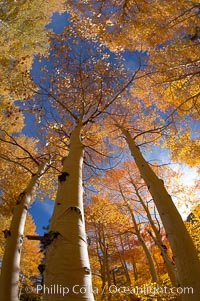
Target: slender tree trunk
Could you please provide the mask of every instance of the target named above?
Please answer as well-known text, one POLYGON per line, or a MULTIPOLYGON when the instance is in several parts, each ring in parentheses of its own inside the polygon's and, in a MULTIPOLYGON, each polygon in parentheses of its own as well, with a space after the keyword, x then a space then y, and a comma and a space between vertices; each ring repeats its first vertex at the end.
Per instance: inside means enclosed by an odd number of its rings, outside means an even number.
POLYGON ((105 292, 101 294, 101 300, 106 300, 110 301, 111 299, 111 295, 109 294, 107 294, 107 289, 110 287, 111 283, 111 277, 109 268, 108 253, 108 244, 107 244, 105 235, 104 228, 103 224, 99 224, 98 239, 99 243, 99 247, 101 251, 101 266, 102 284, 102 292, 105 292), (106 286, 106 290, 105 288, 106 286))
MULTIPOLYGON (((138 274, 137 267, 134 254, 132 254, 132 258, 131 263, 133 268, 133 272, 135 283, 138 279, 138 274)), ((131 249, 131 248, 130 244, 128 244, 129 248, 130 251, 131 249)))
MULTIPOLYGON (((135 222, 134 224, 136 225, 135 228, 137 236, 140 242, 147 259, 149 267, 149 269, 151 277, 153 283, 159 283, 159 279, 155 266, 153 258, 150 251, 149 250, 138 228, 136 221, 135 222)), ((132 220, 134 217, 134 220, 136 220, 132 212, 131 217, 132 215, 132 220)))
POLYGON ((70 148, 68 156, 63 159, 63 169, 62 173, 59 177, 59 182, 56 200, 53 214, 50 223, 50 230, 49 235, 54 238, 46 249, 46 264, 44 274, 44 286, 43 288, 44 300, 48 301, 69 300, 82 300, 93 301, 94 299, 92 291, 91 274, 88 256, 87 243, 87 239, 85 229, 83 206, 82 169, 83 161, 83 146, 80 139, 80 134, 82 125, 79 123, 71 134, 70 143, 70 148))
POLYGON ((186 287, 190 287, 193 292, 182 294, 182 301, 198 301, 200 294, 200 265, 196 250, 191 238, 186 228, 178 211, 166 189, 163 180, 159 179, 142 155, 139 148, 131 136, 129 132, 122 127, 120 127, 125 136, 132 155, 139 170, 141 175, 145 182, 153 198, 166 232, 169 241, 171 246, 178 273, 178 278, 180 286, 184 289, 186 287))
POLYGON ((136 264, 135 259, 136 258, 132 257, 132 265, 133 269, 134 279, 136 282, 138 279, 138 273, 136 264))
POLYGON ((118 249, 117 246, 117 244, 115 244, 118 251, 119 256, 120 260, 121 263, 124 270, 125 276, 127 281, 127 285, 129 286, 131 285, 131 281, 127 266, 126 262, 123 257, 124 257, 124 246, 123 241, 121 235, 121 234, 119 235, 120 241, 120 242, 122 250, 122 256, 121 253, 118 249))
MULTIPOLYGON (((108 254, 108 244, 107 244, 104 230, 104 226, 102 224, 102 239, 101 239, 103 254, 103 261, 105 269, 107 283, 107 287, 108 289, 111 285, 111 279, 109 263, 108 254)), ((110 301, 112 299, 112 295, 110 294, 107 295, 107 300, 110 301)))
MULTIPOLYGON (((101 243, 101 238, 99 226, 98 224, 98 228, 95 224, 95 234, 96 248, 96 252, 100 266, 100 276, 102 283, 101 288, 103 292, 103 289, 106 284, 106 275, 104 263, 102 256, 99 254, 103 252, 102 249, 101 243), (101 252, 98 251, 101 250, 101 252)), ((101 300, 105 299, 105 294, 101 294, 101 300)))
POLYGON ((147 214, 150 224, 155 234, 156 238, 155 237, 151 237, 155 240, 154 241, 160 249, 163 257, 165 266, 170 279, 173 286, 177 286, 178 283, 177 282, 175 271, 173 265, 168 256, 167 252, 163 248, 162 238, 160 233, 157 228, 153 220, 148 208, 141 197, 137 188, 135 184, 131 178, 131 183, 132 183, 135 189, 137 195, 140 201, 140 202, 144 209, 147 214))
POLYGON ((149 267, 150 275, 151 273, 152 282, 154 282, 158 283, 159 281, 158 275, 156 271, 155 266, 151 253, 148 248, 141 234, 139 229, 133 212, 132 209, 129 204, 125 197, 121 188, 120 186, 120 192, 123 198, 125 205, 129 211, 135 230, 137 236, 140 242, 147 259, 149 267))
MULTIPOLYGON (((122 249, 123 256, 120 254, 119 250, 118 250, 120 261, 124 270, 125 275, 126 279, 127 286, 130 287, 131 287, 131 280, 128 270, 126 262, 124 259, 124 246, 123 241, 121 235, 119 236, 120 238, 120 242, 122 249)), ((138 299, 137 298, 135 295, 131 294, 129 296, 130 301, 134 301, 138 299)), ((117 249, 117 245, 116 243, 116 247, 117 249)))
POLYGON ((164 246, 162 242, 161 238, 159 238, 160 232, 158 236, 156 233, 156 237, 153 236, 151 232, 149 232, 150 235, 155 243, 159 248, 161 252, 162 257, 163 257, 165 267, 169 277, 172 285, 175 287, 178 285, 176 274, 173 262, 171 261, 170 260, 169 255, 168 257, 167 251, 168 250, 164 249, 164 246))
POLYGON ((20 267, 21 252, 23 241, 24 235, 24 229, 27 213, 28 206, 30 205, 32 195, 38 183, 39 179, 45 171, 47 167, 47 163, 39 166, 37 173, 33 176, 29 183, 27 187, 20 195, 15 206, 13 216, 10 227, 10 229, 5 231, 5 236, 7 237, 5 251, 2 263, 0 282, 0 301, 18 301, 18 287, 20 267))

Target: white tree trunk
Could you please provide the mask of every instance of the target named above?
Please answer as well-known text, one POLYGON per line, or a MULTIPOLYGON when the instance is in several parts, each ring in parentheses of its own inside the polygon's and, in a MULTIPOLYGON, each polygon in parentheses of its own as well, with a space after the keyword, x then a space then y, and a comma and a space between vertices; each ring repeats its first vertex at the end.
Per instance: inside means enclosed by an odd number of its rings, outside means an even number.
POLYGON ((94 299, 92 291, 91 274, 88 256, 87 243, 87 239, 85 231, 83 204, 82 172, 83 156, 83 146, 80 139, 81 125, 79 123, 71 134, 70 143, 70 148, 68 156, 63 159, 63 169, 62 173, 59 177, 59 181, 57 195, 53 214, 50 223, 50 233, 57 233, 57 235, 47 247, 46 252, 46 261, 44 275, 44 284, 43 288, 44 300, 48 301, 67 300, 82 300, 93 301, 94 299))
POLYGON ((128 209, 131 216, 132 221, 134 226, 135 231, 139 241, 140 241, 142 247, 146 257, 149 267, 149 269, 151 277, 152 282, 159 283, 159 279, 155 266, 153 258, 150 251, 147 246, 142 236, 138 227, 138 225, 136 221, 135 216, 132 209, 129 204, 125 197, 124 196, 122 190, 120 189, 121 190, 121 194, 123 198, 125 205, 128 209))
POLYGON ((15 206, 11 223, 10 228, 5 234, 6 238, 6 245, 2 263, 1 273, 0 280, 0 301, 18 301, 18 287, 20 267, 21 252, 23 240, 24 228, 25 223, 26 219, 28 206, 29 206, 31 201, 31 197, 38 183, 39 178, 41 177, 45 170, 48 164, 42 164, 38 169, 37 173, 33 175, 27 187, 20 195, 15 206))
POLYGON ((155 224, 153 220, 147 205, 144 202, 141 196, 140 195, 138 190, 132 179, 131 178, 131 183, 132 183, 135 189, 136 195, 137 195, 139 199, 141 204, 145 211, 149 220, 151 226, 155 234, 156 238, 153 235, 152 238, 153 238, 155 243, 157 244, 160 249, 161 250, 164 261, 165 266, 169 277, 173 286, 177 286, 177 281, 176 277, 175 270, 171 261, 167 254, 166 250, 163 250, 162 245, 163 245, 162 241, 162 237, 155 224))
POLYGON ((188 293, 182 294, 182 301, 199 301, 200 291, 200 265, 196 250, 191 238, 186 228, 178 211, 166 189, 163 180, 159 179, 144 158, 141 153, 135 142, 132 138, 129 132, 122 127, 120 127, 125 136, 132 155, 143 179, 148 187, 157 208, 171 246, 174 258, 178 273, 178 277, 179 283, 182 288, 188 287, 193 288, 193 293, 188 293))

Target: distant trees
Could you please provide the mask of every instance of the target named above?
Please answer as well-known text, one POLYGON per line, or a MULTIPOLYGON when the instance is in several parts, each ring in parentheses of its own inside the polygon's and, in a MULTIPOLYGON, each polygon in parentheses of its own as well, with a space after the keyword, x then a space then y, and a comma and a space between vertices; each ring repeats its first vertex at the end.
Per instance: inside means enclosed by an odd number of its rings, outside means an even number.
POLYGON ((131 162, 126 162, 119 167, 113 170, 106 171, 104 175, 98 183, 96 176, 92 182, 101 197, 94 197, 86 207, 87 232, 89 237, 89 253, 91 258, 92 268, 94 275, 94 285, 100 288, 99 283, 101 278, 101 286, 106 288, 106 292, 111 285, 117 285, 134 286, 141 285, 145 282, 149 283, 156 282, 163 286, 167 278, 167 271, 169 277, 167 281, 168 285, 170 286, 169 278, 174 286, 176 286, 175 265, 166 235, 162 228, 160 220, 152 202, 151 197, 146 186, 140 177, 135 165, 131 162), (158 239, 155 238, 155 232, 158 239), (118 276, 118 268, 120 271, 118 276), (137 187, 140 190, 139 194, 137 187))

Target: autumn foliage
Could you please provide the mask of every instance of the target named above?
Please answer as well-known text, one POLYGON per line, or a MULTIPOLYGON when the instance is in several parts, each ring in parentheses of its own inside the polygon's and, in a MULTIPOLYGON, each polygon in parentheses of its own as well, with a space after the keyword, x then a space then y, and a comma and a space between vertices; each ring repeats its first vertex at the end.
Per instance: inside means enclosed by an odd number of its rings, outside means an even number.
MULTIPOLYGON (((199 154, 199 53, 200 31, 199 24, 200 4, 194 1, 144 1, 140 0, 108 1, 95 0, 79 1, 19 1, 1 1, 0 6, 0 79, 0 191, 0 260, 3 261, 7 238, 13 234, 8 232, 21 196, 25 195, 29 183, 38 175, 26 211, 35 200, 49 198, 56 201, 46 236, 50 240, 41 253, 39 241, 43 241, 41 237, 34 241, 27 240, 26 235, 36 236, 37 217, 32 217, 28 212, 24 232, 24 239, 19 270, 19 294, 22 300, 43 300, 34 292, 38 280, 40 284, 47 279, 51 284, 51 274, 47 268, 54 270, 54 258, 58 261, 57 265, 62 271, 59 275, 62 284, 65 280, 65 273, 60 266, 66 264, 66 271, 70 266, 69 262, 79 263, 89 254, 90 266, 84 267, 84 276, 79 270, 77 280, 92 275, 95 300, 116 301, 120 300, 145 301, 167 300, 198 301, 198 292, 191 295, 179 293, 183 283, 196 283, 195 275, 186 272, 186 276, 181 275, 180 254, 187 263, 186 268, 193 265, 198 273, 198 258, 200 254, 199 229, 199 186, 198 182, 199 154), (144 287, 157 288, 156 294, 135 291, 130 294, 112 291, 117 287, 144 287), (54 11, 67 18, 61 32, 53 31, 55 24, 50 22, 54 11), (187 256, 173 238, 178 229, 171 229, 170 221, 180 226, 180 237, 190 252, 187 256), (77 238, 79 248, 62 265, 60 255, 67 244, 75 249, 77 238), (46 165, 44 172, 36 174, 42 164, 46 165), (44 262, 44 271, 38 270, 38 265, 44 262), (73 233, 64 226, 68 221, 73 233), (26 287, 34 287, 33 291, 27 293, 26 287), (171 293, 171 287, 180 288, 171 293), (168 287, 164 293, 162 287, 168 287)), ((58 296, 43 296, 48 301, 58 296)), ((91 295, 86 301, 94 300, 91 295)), ((11 298, 7 301, 17 301, 11 298)), ((63 300, 71 298, 66 296, 63 300)))

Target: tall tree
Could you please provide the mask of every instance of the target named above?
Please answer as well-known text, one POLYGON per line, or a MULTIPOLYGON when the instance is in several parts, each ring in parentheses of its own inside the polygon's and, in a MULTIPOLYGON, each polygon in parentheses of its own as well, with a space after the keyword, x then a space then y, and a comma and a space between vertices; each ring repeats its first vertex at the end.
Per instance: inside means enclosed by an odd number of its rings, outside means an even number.
MULTIPOLYGON (((98 125, 94 124, 110 107, 134 79, 134 75, 128 77, 122 63, 118 64, 111 63, 108 59, 110 55, 101 45, 95 45, 90 41, 85 41, 77 36, 72 28, 66 26, 63 32, 54 36, 51 41, 52 49, 48 59, 44 61, 45 65, 41 69, 42 74, 41 79, 36 81, 40 89, 37 93, 33 103, 34 108, 40 107, 41 113, 41 124, 47 134, 47 143, 54 144, 51 133, 61 141, 66 153, 62 160, 63 167, 61 175, 57 178, 59 182, 55 205, 49 228, 49 235, 53 235, 51 243, 46 248, 46 261, 44 275, 44 282, 47 287, 58 282, 64 287, 69 287, 70 291, 63 297, 67 300, 80 299, 93 300, 93 295, 91 289, 91 273, 88 259, 83 204, 82 174, 84 154, 84 149, 92 151, 97 154, 101 154, 102 145, 98 142, 105 141, 98 125), (86 287, 85 294, 80 291, 73 292, 74 285, 78 285, 79 291, 82 287, 86 287)), ((44 300, 58 300, 60 295, 51 295, 47 293, 44 300)), ((89 151, 86 156, 90 158, 89 151)))
POLYGON ((200 276, 200 265, 198 257, 194 245, 190 236, 183 222, 181 217, 170 196, 165 188, 163 180, 157 177, 157 176, 152 169, 148 164, 142 155, 136 143, 129 132, 122 125, 118 125, 124 135, 131 152, 137 166, 153 198, 159 213, 161 219, 166 231, 168 239, 171 245, 174 257, 178 272, 178 277, 179 283, 181 287, 192 287, 194 291, 194 294, 186 294, 181 297, 185 301, 193 300, 197 301, 199 293, 199 289, 198 280, 197 280, 200 276))
POLYGON ((101 187, 101 185, 106 186, 106 183, 109 183, 108 188, 112 196, 119 205, 127 208, 127 214, 131 216, 131 221, 135 227, 135 234, 137 235, 143 246, 143 249, 146 255, 149 260, 149 266, 151 270, 153 281, 158 282, 157 270, 155 270, 153 258, 147 246, 150 240, 146 241, 147 237, 143 238, 144 229, 144 225, 148 226, 148 231, 152 234, 150 231, 154 231, 153 232, 156 238, 154 240, 159 248, 164 260, 165 265, 171 281, 174 286, 177 284, 174 269, 171 260, 168 256, 166 250, 166 246, 164 245, 163 238, 160 232, 161 226, 157 218, 153 217, 152 214, 155 215, 154 209, 151 204, 149 204, 151 197, 144 182, 141 179, 141 177, 136 168, 137 168, 134 163, 126 160, 122 166, 118 167, 113 170, 105 172, 104 178, 101 179, 101 183, 97 186, 101 187), (139 223, 137 220, 139 217, 139 223))
POLYGON ((163 257, 167 272, 171 281, 172 285, 176 286, 177 284, 176 274, 174 269, 174 265, 172 261, 169 257, 167 253, 167 249, 164 243, 163 244, 162 236, 160 232, 160 223, 157 227, 151 215, 150 208, 149 210, 148 204, 145 203, 142 196, 143 192, 140 193, 140 189, 137 186, 132 177, 130 173, 130 168, 129 171, 129 179, 131 183, 133 186, 136 196, 138 199, 143 208, 146 213, 150 224, 152 229, 155 236, 154 238, 151 233, 150 230, 148 231, 153 238, 155 242, 158 246, 161 252, 161 254, 163 257))
MULTIPOLYGON (((19 288, 18 295, 22 295, 21 296, 25 295, 25 291, 26 287, 30 287, 35 285, 34 284, 32 280, 38 275, 38 271, 37 267, 40 262, 42 254, 40 252, 38 242, 31 242, 24 238, 23 246, 22 251, 21 258, 20 271, 19 288)), ((28 213, 25 226, 25 230, 24 234, 29 234, 35 235, 36 233, 35 234, 36 227, 31 217, 28 213)), ((1 261, 3 256, 5 245, 6 240, 4 236, 6 232, 2 233, 4 232, 0 233, 0 255, 1 261)), ((10 218, 6 217, 5 215, 1 215, 1 223, 0 228, 4 230, 9 228, 10 222, 10 218)))
MULTIPOLYGON (((7 199, 2 205, 4 214, 9 209, 11 210, 12 205, 14 208, 13 215, 9 229, 4 229, 6 244, 2 264, 0 280, 0 285, 1 289, 0 294, 2 300, 18 300, 18 286, 20 267, 21 252, 24 235, 24 227, 28 208, 31 203, 33 194, 43 173, 47 170, 49 164, 37 161, 31 151, 35 152, 33 139, 22 136, 20 137, 15 137, 10 135, 4 131, 1 131, 1 135, 0 139, 2 143, 2 150, 0 156, 6 163, 8 168, 10 164, 15 164, 15 171, 19 168, 19 175, 21 169, 21 174, 26 170, 25 176, 29 179, 29 183, 26 186, 18 181, 25 189, 21 192, 15 200, 15 204, 9 203, 7 199), (22 142, 30 142, 28 147, 22 142), (31 173, 32 177, 29 177, 31 173), (10 208, 5 208, 9 206, 10 208)), ((14 181, 12 181, 13 175, 11 174, 12 185, 7 185, 8 190, 14 187, 14 195, 16 195, 18 188, 14 181)), ((1 197, 8 196, 8 191, 3 192, 1 197)), ((5 176, 9 177, 9 173, 5 176)), ((8 180, 4 182, 7 184, 8 180)))
POLYGON ((147 246, 142 236, 134 214, 132 209, 124 195, 122 190, 120 186, 120 192, 122 196, 123 200, 123 201, 128 210, 130 215, 131 215, 132 222, 134 226, 135 231, 138 238, 141 243, 143 249, 147 258, 149 267, 152 280, 152 282, 159 283, 159 278, 157 273, 152 255, 147 246))

